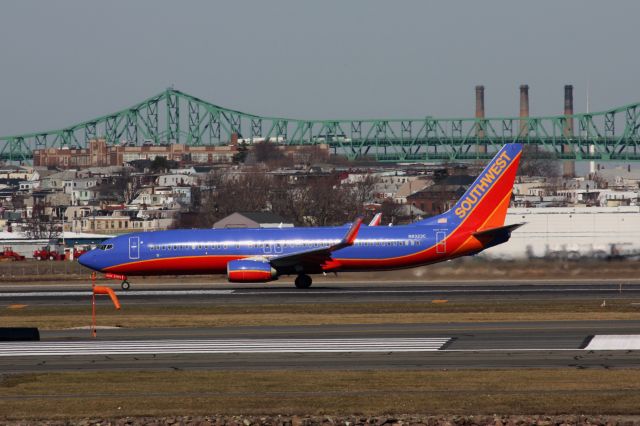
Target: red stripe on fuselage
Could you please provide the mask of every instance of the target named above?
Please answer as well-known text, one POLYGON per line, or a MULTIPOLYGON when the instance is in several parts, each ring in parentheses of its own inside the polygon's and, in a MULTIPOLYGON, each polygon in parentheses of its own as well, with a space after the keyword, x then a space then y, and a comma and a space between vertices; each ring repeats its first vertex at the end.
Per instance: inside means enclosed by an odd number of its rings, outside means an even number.
POLYGON ((220 256, 214 255, 204 255, 200 256, 191 256, 164 258, 134 261, 105 268, 102 272, 113 272, 128 275, 168 275, 209 274, 226 273, 227 263, 231 261, 244 258, 249 256, 235 255, 220 256))

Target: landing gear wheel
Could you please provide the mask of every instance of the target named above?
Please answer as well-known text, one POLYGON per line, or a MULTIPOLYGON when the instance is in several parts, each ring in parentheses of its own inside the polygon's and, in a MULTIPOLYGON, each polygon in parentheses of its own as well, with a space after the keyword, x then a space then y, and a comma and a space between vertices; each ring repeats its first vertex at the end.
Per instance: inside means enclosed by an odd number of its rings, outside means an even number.
POLYGON ((303 275, 298 275, 298 276, 295 280, 295 286, 298 288, 304 289, 309 288, 312 284, 312 278, 307 275, 301 274, 303 275))
POLYGON ((126 291, 130 289, 130 283, 126 280, 122 282, 121 285, 122 290, 126 291))

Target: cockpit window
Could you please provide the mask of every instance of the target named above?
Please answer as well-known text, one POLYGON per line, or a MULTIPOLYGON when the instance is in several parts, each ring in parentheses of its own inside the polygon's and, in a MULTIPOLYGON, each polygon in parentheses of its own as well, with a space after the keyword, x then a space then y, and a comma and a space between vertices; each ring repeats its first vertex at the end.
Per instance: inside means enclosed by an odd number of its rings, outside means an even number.
POLYGON ((113 248, 113 244, 102 244, 97 246, 97 249, 102 250, 109 250, 113 248))

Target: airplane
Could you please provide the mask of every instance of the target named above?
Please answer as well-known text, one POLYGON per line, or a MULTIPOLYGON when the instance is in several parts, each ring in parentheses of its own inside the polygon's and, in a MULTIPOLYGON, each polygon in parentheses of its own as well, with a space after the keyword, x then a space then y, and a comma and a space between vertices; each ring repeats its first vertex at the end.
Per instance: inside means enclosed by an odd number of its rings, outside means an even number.
POLYGON ((478 253, 488 248, 508 241, 512 231, 523 224, 504 225, 505 219, 522 150, 522 144, 513 143, 504 145, 455 205, 445 213, 409 224, 390 227, 376 226, 362 226, 362 218, 358 219, 349 226, 319 227, 166 230, 162 231, 131 233, 111 238, 79 258, 79 263, 91 269, 122 279, 121 287, 129 290, 128 276, 208 274, 226 274, 229 282, 240 283, 270 282, 286 275, 296 275, 295 286, 304 290, 313 284, 310 275, 332 272, 387 270, 417 267, 478 253))

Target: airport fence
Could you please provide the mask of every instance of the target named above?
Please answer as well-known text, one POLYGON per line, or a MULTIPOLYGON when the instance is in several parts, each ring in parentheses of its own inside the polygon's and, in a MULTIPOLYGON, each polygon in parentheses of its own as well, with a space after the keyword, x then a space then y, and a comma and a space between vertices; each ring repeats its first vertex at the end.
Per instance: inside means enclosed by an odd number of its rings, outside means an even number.
POLYGON ((66 276, 70 277, 83 276, 90 274, 90 270, 80 264, 76 261, 55 261, 47 260, 43 261, 33 260, 26 260, 22 261, 6 261, 0 262, 0 277, 5 279, 9 278, 34 277, 32 276, 43 277, 50 276, 55 277, 66 276))

